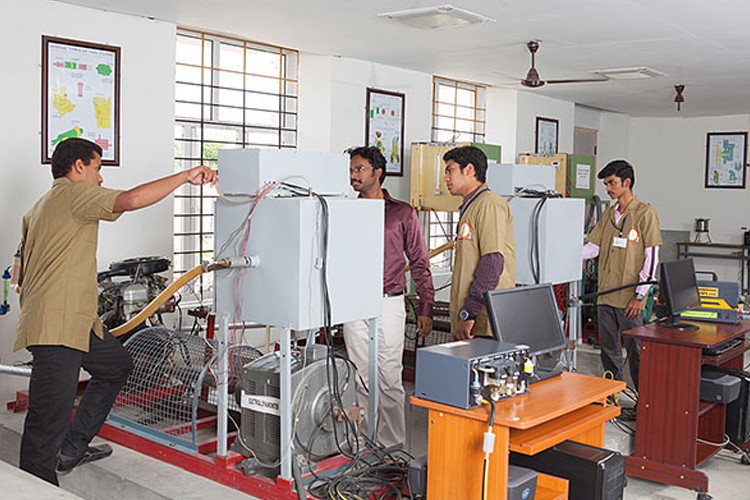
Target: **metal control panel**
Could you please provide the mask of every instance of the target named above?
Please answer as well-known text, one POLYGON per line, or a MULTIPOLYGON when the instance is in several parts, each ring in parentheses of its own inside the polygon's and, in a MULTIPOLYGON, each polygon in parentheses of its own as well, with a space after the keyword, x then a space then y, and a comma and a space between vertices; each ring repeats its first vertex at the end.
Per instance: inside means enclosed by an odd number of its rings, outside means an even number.
POLYGON ((447 343, 418 349, 416 359, 415 396, 429 400, 465 409, 480 405, 483 399, 491 399, 495 401, 527 392, 529 377, 533 374, 524 371, 524 365, 528 357, 528 346, 506 343, 486 338, 477 338, 472 340, 447 343))

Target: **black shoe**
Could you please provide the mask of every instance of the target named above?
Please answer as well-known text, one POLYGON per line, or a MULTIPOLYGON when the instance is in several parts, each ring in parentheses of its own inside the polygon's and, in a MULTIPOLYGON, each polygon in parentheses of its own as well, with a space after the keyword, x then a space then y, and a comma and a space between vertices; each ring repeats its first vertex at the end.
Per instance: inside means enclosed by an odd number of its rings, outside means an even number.
POLYGON ((56 468, 56 472, 61 475, 67 474, 76 466, 105 458, 111 455, 113 451, 111 447, 107 444, 103 444, 98 446, 88 446, 84 453, 78 456, 69 456, 62 454, 59 455, 56 468))

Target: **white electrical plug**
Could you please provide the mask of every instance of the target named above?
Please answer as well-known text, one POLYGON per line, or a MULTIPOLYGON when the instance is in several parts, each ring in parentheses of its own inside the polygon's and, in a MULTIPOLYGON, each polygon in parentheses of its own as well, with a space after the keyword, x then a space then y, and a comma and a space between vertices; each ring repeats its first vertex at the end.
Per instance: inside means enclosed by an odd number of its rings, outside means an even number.
POLYGON ((483 448, 483 452, 487 455, 491 454, 494 449, 495 438, 495 434, 490 429, 484 433, 483 448))

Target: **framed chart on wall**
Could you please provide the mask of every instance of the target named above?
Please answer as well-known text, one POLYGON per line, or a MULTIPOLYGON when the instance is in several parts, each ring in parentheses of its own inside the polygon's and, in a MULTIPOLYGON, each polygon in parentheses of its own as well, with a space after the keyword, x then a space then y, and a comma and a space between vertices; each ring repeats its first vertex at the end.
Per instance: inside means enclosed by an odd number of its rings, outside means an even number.
POLYGON ((546 118, 540 117, 536 117, 536 134, 535 153, 538 154, 548 156, 557 154, 558 150, 558 133, 559 123, 557 119, 546 118))
POLYGON ((102 148, 102 165, 118 166, 120 161, 120 47, 53 37, 42 36, 42 163, 50 163, 52 154, 57 144, 68 138, 79 137, 91 140, 102 148))
POLYGON ((706 150, 705 188, 745 188, 745 171, 747 159, 747 146, 748 132, 724 132, 722 133, 707 133, 706 150))
POLYGON ((367 112, 365 128, 365 136, 366 145, 377 147, 383 154, 386 160, 386 175, 397 176, 403 176, 403 171, 405 94, 369 88, 367 89, 366 108, 367 112))

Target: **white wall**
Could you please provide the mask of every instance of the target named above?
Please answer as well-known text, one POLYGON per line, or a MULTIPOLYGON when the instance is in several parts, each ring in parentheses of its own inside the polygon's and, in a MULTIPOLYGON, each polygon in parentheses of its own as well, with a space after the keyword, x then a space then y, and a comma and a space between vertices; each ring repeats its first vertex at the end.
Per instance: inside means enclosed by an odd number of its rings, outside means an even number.
MULTIPOLYGON (((584 106, 576 105, 574 115, 574 127, 579 127, 597 130, 597 158, 596 173, 600 170, 609 162, 616 159, 628 159, 630 116, 623 114, 600 110, 584 106)), ((602 199, 607 201, 608 197, 602 183, 597 180, 595 184, 596 193, 602 199)))
POLYGON ((298 119, 298 149, 304 151, 331 152, 331 115, 333 110, 331 77, 333 57, 301 52, 300 57, 299 114, 298 119))
POLYGON ((518 104, 518 91, 488 88, 486 94, 486 126, 485 143, 501 145, 502 163, 514 163, 517 156, 516 144, 517 138, 516 120, 518 104))
POLYGON ((532 92, 518 92, 516 123, 516 150, 517 154, 534 153, 535 146, 536 117, 541 117, 555 119, 559 121, 558 136, 558 151, 562 153, 571 153, 573 148, 575 104, 570 102, 545 97, 532 92))
MULTIPOLYGON (((8 156, 4 164, 0 195, 3 212, 0 223, 0 267, 8 265, 18 243, 21 217, 49 187, 52 181, 49 165, 40 165, 41 102, 41 35, 49 35, 121 46, 122 79, 121 94, 121 167, 104 167, 103 174, 107 186, 125 188, 173 172, 174 72, 175 60, 174 25, 42 0, 27 0, 23 2, 0 0, 0 11, 4 14, 3 35, 6 41, 2 60, 7 73, 0 81, 0 94, 4 96, 2 118, 0 122, 0 147, 8 156)), ((126 214, 115 224, 103 223, 100 233, 99 267, 104 268, 113 260, 136 256, 159 254, 172 255, 172 202, 165 201, 140 213, 126 214)), ((27 351, 11 354, 19 302, 15 294, 10 300, 12 312, 0 318, 0 364, 31 359, 27 351)), ((25 386, 27 381, 19 377, 1 376, 0 395, 25 386)))
POLYGON ((351 146, 363 145, 365 140, 366 93, 368 87, 405 93, 404 177, 387 177, 384 185, 394 197, 404 200, 409 200, 410 146, 412 142, 429 140, 430 131, 432 75, 391 67, 371 62, 339 57, 302 54, 300 68, 301 79, 300 92, 300 124, 298 149, 305 150, 340 152, 351 146))
POLYGON ((602 111, 597 109, 575 104, 574 114, 574 127, 584 128, 596 130, 599 130, 601 126, 601 117, 602 111))
MULTIPOLYGON (((746 189, 704 189, 704 179, 706 155, 706 132, 721 132, 747 131, 750 125, 750 115, 736 115, 732 116, 689 118, 634 118, 630 120, 629 157, 636 170, 635 194, 640 198, 651 202, 658 209, 662 229, 693 230, 694 218, 710 218, 710 234, 713 242, 740 243, 742 235, 741 227, 750 225, 750 199, 746 189)), ((695 261, 697 269, 718 271, 723 280, 738 280, 739 263, 709 259, 700 259, 695 261)))

